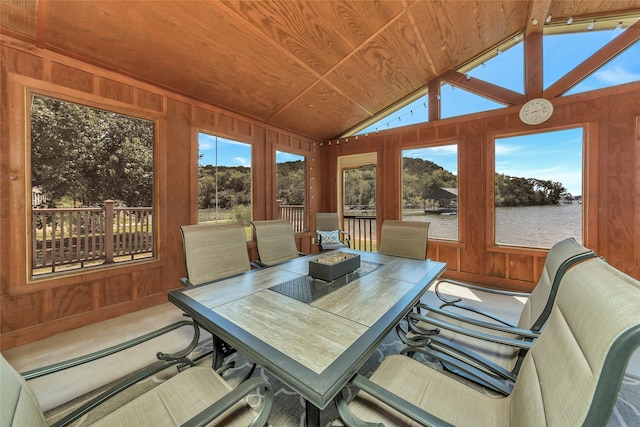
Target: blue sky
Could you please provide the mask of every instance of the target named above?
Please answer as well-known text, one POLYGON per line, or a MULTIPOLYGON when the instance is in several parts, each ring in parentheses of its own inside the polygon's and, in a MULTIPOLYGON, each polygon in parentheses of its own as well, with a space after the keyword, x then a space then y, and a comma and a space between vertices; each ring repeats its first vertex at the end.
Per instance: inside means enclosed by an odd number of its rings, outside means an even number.
MULTIPOLYGON (((545 133, 534 136, 496 140, 496 172, 527 178, 532 177, 562 182, 573 195, 582 194, 581 184, 582 166, 582 131, 578 129, 561 132, 545 133)), ((618 30, 585 32, 563 35, 545 36, 543 41, 544 83, 545 89, 622 32, 618 30)), ((636 43, 571 90, 568 94, 577 93, 640 80, 640 41, 636 43)), ((523 93, 523 44, 518 44, 469 72, 470 78, 478 78, 523 93)), ((201 133, 199 139, 200 165, 217 163, 229 166, 251 166, 251 145, 237 142, 201 133), (218 149, 216 153, 216 138, 218 142, 218 149)), ((442 89, 441 105, 443 118, 500 108, 505 106, 445 84, 442 89)), ((359 133, 363 134, 426 121, 427 109, 425 99, 420 99, 359 133)), ((427 150, 412 150, 412 156, 430 160, 457 174, 457 155, 455 145, 427 150)), ((277 152, 277 162, 296 160, 300 157, 286 157, 288 153, 277 152)))

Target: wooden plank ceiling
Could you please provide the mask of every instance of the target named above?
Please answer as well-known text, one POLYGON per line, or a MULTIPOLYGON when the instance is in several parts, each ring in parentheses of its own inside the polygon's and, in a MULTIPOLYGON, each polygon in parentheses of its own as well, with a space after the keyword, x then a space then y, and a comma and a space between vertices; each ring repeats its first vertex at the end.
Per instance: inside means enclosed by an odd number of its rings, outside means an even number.
POLYGON ((3 34, 167 88, 190 97, 320 140, 333 138, 425 86, 431 80, 459 67, 508 38, 527 30, 532 18, 551 15, 554 22, 566 21, 569 16, 588 17, 640 9, 640 0, 414 1, 330 0, 260 1, 103 1, 1 0, 0 4, 1 30, 3 34))

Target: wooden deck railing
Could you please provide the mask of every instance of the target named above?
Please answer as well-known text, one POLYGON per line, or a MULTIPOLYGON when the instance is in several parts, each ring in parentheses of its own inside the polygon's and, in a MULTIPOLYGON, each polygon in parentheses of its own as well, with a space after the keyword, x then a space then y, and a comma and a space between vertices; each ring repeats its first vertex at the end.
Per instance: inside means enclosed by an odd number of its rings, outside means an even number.
POLYGON ((278 219, 285 220, 291 222, 294 228, 294 232, 298 233, 306 230, 305 224, 304 205, 278 205, 278 219))
MULTIPOLYGON (((376 213, 372 208, 368 210, 364 209, 356 214, 348 214, 344 215, 344 230, 350 234, 351 238, 351 247, 355 249, 366 251, 377 251, 376 215, 366 215, 370 212, 376 213)), ((306 231, 305 225, 304 205, 278 205, 278 218, 292 223, 296 233, 306 231)))
POLYGON ((107 264, 141 258, 152 257, 154 252, 152 224, 153 209, 149 207, 130 207, 116 208, 113 201, 107 200, 103 208, 32 209, 32 270, 34 275, 55 272, 61 269, 81 268, 91 265, 107 264))
POLYGON ((351 238, 350 246, 354 249, 373 252, 377 250, 377 229, 376 216, 356 216, 344 215, 344 230, 350 234, 351 238))

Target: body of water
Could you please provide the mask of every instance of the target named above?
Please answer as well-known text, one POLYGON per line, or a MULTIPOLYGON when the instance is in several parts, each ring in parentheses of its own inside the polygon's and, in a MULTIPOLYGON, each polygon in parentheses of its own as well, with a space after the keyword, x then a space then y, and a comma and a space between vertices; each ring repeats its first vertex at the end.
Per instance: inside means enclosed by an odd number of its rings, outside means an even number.
MULTIPOLYGON (((569 237, 574 237, 578 242, 582 242, 582 204, 569 204, 523 207, 512 207, 496 208, 496 233, 495 240, 496 244, 549 248, 559 241, 569 237)), ((405 212, 404 219, 412 221, 430 221, 429 237, 458 240, 458 215, 425 214, 421 212, 405 212)))

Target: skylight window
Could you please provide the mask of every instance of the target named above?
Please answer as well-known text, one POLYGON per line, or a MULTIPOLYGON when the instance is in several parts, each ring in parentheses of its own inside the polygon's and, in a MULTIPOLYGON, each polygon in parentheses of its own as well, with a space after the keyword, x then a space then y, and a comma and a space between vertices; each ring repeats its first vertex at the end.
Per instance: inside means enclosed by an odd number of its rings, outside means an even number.
POLYGON ((505 107, 504 105, 449 84, 443 84, 441 91, 441 117, 446 118, 496 109, 505 107))
POLYGON ((516 92, 524 94, 524 50, 521 37, 518 37, 519 42, 512 46, 506 45, 501 46, 487 59, 480 58, 467 66, 458 70, 469 77, 473 78, 477 78, 496 85, 501 86, 516 92))
POLYGON ((640 61, 637 59, 640 58, 640 41, 636 43, 614 58, 589 76, 565 94, 566 95, 580 93, 603 88, 632 82, 636 81, 640 81, 640 61))
POLYGON ((354 134, 360 135, 393 128, 419 123, 428 122, 428 95, 425 94, 412 102, 366 127, 354 134))
POLYGON ((566 34, 545 35, 543 39, 543 59, 544 67, 543 71, 544 87, 547 88, 596 52, 603 47, 620 33, 620 31, 596 31, 592 32, 585 32, 566 34))

